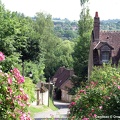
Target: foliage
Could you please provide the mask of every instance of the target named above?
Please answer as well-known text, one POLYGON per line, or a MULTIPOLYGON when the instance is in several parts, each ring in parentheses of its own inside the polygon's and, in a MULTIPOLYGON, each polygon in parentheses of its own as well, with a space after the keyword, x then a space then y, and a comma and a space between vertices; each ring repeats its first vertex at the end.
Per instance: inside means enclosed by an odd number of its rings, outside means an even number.
POLYGON ((76 82, 78 87, 74 87, 72 94, 75 93, 76 89, 80 87, 79 86, 81 83, 81 81, 86 81, 87 79, 88 62, 89 50, 90 47, 91 33, 93 27, 92 25, 93 21, 89 13, 89 9, 85 7, 83 7, 83 8, 80 15, 80 20, 78 21, 78 25, 79 29, 78 30, 79 34, 79 38, 76 42, 74 49, 73 56, 73 62, 74 60, 73 66, 75 74, 75 76, 76 74, 78 78, 74 80, 72 80, 74 85, 75 86, 76 86, 76 82))
POLYGON ((68 89, 68 93, 71 95, 75 95, 79 89, 79 87, 83 85, 83 80, 78 77, 79 76, 73 75, 70 80, 71 80, 71 82, 75 85, 73 87, 68 89))
POLYGON ((84 6, 86 2, 90 1, 88 0, 80 0, 81 7, 82 6, 84 6))
POLYGON ((56 71, 60 66, 65 66, 69 68, 71 68, 73 65, 73 59, 72 54, 74 50, 73 51, 74 46, 74 42, 68 40, 64 40, 64 41, 60 39, 54 39, 54 43, 52 39, 51 43, 52 41, 52 45, 51 45, 46 53, 45 59, 46 58, 45 64, 46 66, 44 72, 45 70, 45 75, 47 79, 50 77, 52 77, 56 71))
POLYGON ((70 21, 67 19, 63 19, 53 18, 54 27, 54 31, 55 35, 64 40, 72 40, 78 37, 78 22, 76 21, 70 21))
POLYGON ((105 30, 114 31, 115 30, 120 31, 120 19, 111 19, 107 20, 101 20, 100 24, 100 28, 101 30, 105 30))
POLYGON ((118 68, 111 67, 110 65, 103 65, 103 67, 95 67, 90 79, 85 85, 85 87, 81 87, 79 91, 78 91, 74 100, 70 105, 70 119, 72 118, 77 119, 88 120, 99 119, 101 115, 102 116, 107 116, 113 118, 116 116, 120 115, 119 113, 120 109, 120 69, 118 68))
POLYGON ((34 120, 34 115, 37 113, 44 112, 50 109, 46 106, 44 105, 41 106, 30 106, 28 109, 31 115, 31 116, 33 119, 34 120))
POLYGON ((16 50, 14 46, 13 33, 14 35, 14 20, 11 20, 12 16, 12 15, 9 11, 5 10, 4 6, 0 3, 0 9, 1 7, 0 12, 0 32, 1 30, 0 35, 0 50, 4 52, 5 55, 6 53, 6 61, 1 65, 3 66, 2 70, 6 72, 10 70, 12 66, 19 62, 19 59, 18 61, 20 54, 16 53, 18 52, 15 53, 15 49, 16 50))
MULTIPOLYGON (((19 54, 15 53, 17 54, 14 53, 8 56, 6 56, 6 60, 1 62, 0 64, 1 66, 1 70, 5 72, 7 72, 14 68, 15 67, 17 67, 19 62, 20 64, 21 62, 21 60, 19 58, 19 54)), ((21 66, 18 67, 21 68, 21 66)))
MULTIPOLYGON (((34 115, 37 113, 44 112, 50 110, 51 110, 55 111, 59 109, 55 107, 53 103, 53 101, 50 97, 49 99, 49 107, 44 105, 37 106, 31 105, 28 109, 31 114, 31 115, 33 118, 34 120, 34 115)), ((47 118, 46 117, 46 119, 47 119, 47 118)), ((49 117, 49 119, 50 119, 50 118, 49 117)))
POLYGON ((60 62, 61 66, 65 66, 71 68, 73 67, 73 60, 72 53, 74 52, 73 47, 74 49, 74 42, 67 40, 63 40, 65 41, 61 41, 57 47, 56 49, 55 56, 56 54, 58 61, 59 59, 59 64, 60 62))
POLYGON ((54 111, 58 110, 59 109, 55 106, 54 105, 52 98, 49 98, 49 108, 54 111))
MULTIPOLYGON (((67 42, 65 39, 65 42, 63 42, 63 40, 59 38, 54 35, 54 25, 51 16, 52 15, 40 13, 37 13, 34 19, 35 22, 33 28, 34 28, 36 33, 41 35, 39 37, 40 42, 41 54, 40 53, 41 57, 40 61, 40 67, 44 66, 44 70, 46 81, 53 76, 55 72, 59 67, 64 65, 65 66, 71 67, 73 63, 72 57, 73 47, 74 43, 72 42, 67 42), (66 47, 65 44, 63 44, 66 43, 66 47), (68 46, 68 50, 67 48, 68 46), (66 51, 68 52, 65 52, 66 51), (45 59, 42 59, 43 58, 45 59), (42 61, 44 62, 41 62, 42 61)), ((39 64, 37 61, 37 65, 39 64)), ((41 81, 41 78, 40 79, 41 81)))
MULTIPOLYGON (((71 67, 73 63, 72 56, 73 48, 74 44, 73 42, 69 42, 65 40, 65 42, 61 39, 56 36, 54 32, 54 26, 51 15, 40 12, 36 13, 36 16, 33 18, 27 17, 20 13, 15 12, 11 12, 5 9, 4 4, 3 6, 1 2, 0 5, 0 51, 4 52, 6 56, 6 61, 5 61, 1 63, 2 67, 1 70, 5 71, 3 72, 7 72, 10 70, 15 67, 19 68, 23 76, 29 77, 29 73, 31 72, 32 73, 32 77, 33 83, 37 83, 39 80, 44 81, 45 81, 45 76, 47 81, 49 77, 52 77, 55 72, 61 65, 65 65, 66 66, 71 67), (65 50, 69 52, 67 54, 65 50), (70 51, 67 50, 67 46, 68 48, 70 51), (60 52, 57 54, 58 50, 60 52), (62 44, 65 43, 66 45, 62 44)), ((70 31, 68 31, 69 36, 72 35, 70 31)))
POLYGON ((89 14, 89 10, 86 10, 86 13, 84 13, 85 11, 84 9, 81 13, 81 17, 79 21, 79 36, 80 34, 79 40, 78 40, 76 45, 75 46, 73 55, 74 61, 74 66, 75 74, 78 76, 83 78, 81 79, 85 79, 87 73, 86 71, 88 64, 88 58, 90 45, 90 41, 91 37, 90 37, 93 25, 92 27, 92 19, 90 15, 89 14))
POLYGON ((30 78, 26 77, 25 78, 25 82, 23 84, 23 88, 25 93, 29 96, 29 100, 28 100, 31 104, 34 100, 35 102, 35 86, 30 78))
POLYGON ((42 62, 36 63, 32 61, 25 61, 24 64, 24 68, 25 74, 23 75, 30 77, 32 80, 34 84, 35 84, 40 81, 45 81, 45 79, 43 75, 44 75, 44 71, 43 70, 45 66, 42 62))
MULTIPOLYGON (((21 75, 18 69, 16 68, 15 68, 8 73, 5 73, 1 71, 0 72, 0 119, 6 120, 10 119, 8 120, 25 120, 23 119, 29 120, 31 119, 27 109, 29 105, 28 100, 29 99, 27 94, 25 92, 22 86, 22 85, 24 82, 24 77, 22 76, 21 75)), ((4 60, 5 59, 4 55, 0 52, 0 61, 4 60)))

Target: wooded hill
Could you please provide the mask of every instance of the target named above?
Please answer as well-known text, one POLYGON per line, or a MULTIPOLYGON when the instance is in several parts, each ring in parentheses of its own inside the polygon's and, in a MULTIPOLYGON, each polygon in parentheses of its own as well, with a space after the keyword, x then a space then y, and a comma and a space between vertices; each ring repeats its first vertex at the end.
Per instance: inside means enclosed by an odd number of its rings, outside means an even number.
POLYGON ((114 19, 110 20, 111 19, 107 20, 102 20, 100 24, 101 24, 100 28, 101 26, 101 30, 118 30, 119 32, 120 28, 120 19, 114 19))
POLYGON ((77 33, 78 29, 78 22, 76 21, 71 21, 66 18, 64 19, 57 18, 53 18, 54 26, 54 31, 55 35, 56 35, 61 38, 65 40, 66 39, 71 40, 78 37, 78 31, 77 33))
MULTIPOLYGON (((66 18, 64 19, 57 18, 53 18, 54 26, 54 31, 55 35, 56 35, 61 38, 63 39, 67 39, 70 40, 74 39, 78 37, 78 21, 71 21, 66 18)), ((101 20, 100 27, 101 30, 118 30, 119 32, 120 28, 120 19, 112 19, 107 20, 101 20)))

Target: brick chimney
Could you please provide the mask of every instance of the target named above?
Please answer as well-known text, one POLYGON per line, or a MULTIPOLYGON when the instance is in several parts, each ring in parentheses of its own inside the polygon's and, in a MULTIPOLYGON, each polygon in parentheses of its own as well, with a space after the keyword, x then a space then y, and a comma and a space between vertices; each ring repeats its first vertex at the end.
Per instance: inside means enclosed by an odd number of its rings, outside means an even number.
POLYGON ((95 13, 94 22, 94 31, 93 29, 94 35, 94 41, 99 41, 99 37, 100 27, 100 20, 98 14, 98 12, 95 13))

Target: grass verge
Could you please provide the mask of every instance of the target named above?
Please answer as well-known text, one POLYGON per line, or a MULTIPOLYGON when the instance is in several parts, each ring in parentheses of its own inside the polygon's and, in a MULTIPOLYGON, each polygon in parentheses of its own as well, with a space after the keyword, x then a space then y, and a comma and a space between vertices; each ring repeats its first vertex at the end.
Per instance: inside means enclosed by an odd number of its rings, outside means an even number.
POLYGON ((54 111, 58 110, 58 109, 55 105, 54 107, 53 101, 50 97, 49 102, 49 108, 54 111))
POLYGON ((48 110, 50 109, 46 106, 44 105, 41 105, 37 106, 30 106, 28 109, 33 120, 35 114, 41 112, 43 112, 48 110))
POLYGON ((34 106, 36 105, 32 106, 32 104, 28 109, 31 115, 32 119, 34 119, 34 115, 37 113, 46 111, 51 110, 55 111, 59 109, 58 108, 54 106, 52 99, 50 97, 49 102, 49 107, 44 105, 34 106))

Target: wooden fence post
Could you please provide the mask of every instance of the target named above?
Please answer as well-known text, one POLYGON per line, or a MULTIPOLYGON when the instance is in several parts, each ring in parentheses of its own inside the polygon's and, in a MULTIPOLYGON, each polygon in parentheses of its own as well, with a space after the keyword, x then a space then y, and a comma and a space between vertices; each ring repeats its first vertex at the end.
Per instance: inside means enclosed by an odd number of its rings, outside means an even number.
POLYGON ((40 96, 40 89, 35 90, 37 91, 37 105, 41 104, 40 103, 39 94, 40 96))
POLYGON ((48 108, 49 106, 49 102, 50 92, 49 94, 50 90, 50 82, 49 80, 48 87, 48 108))

